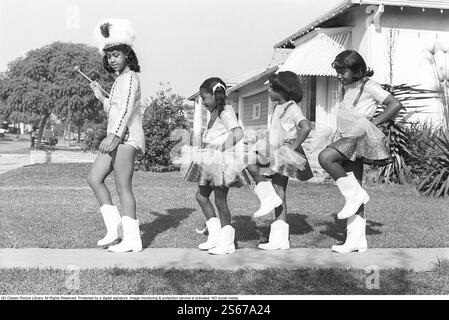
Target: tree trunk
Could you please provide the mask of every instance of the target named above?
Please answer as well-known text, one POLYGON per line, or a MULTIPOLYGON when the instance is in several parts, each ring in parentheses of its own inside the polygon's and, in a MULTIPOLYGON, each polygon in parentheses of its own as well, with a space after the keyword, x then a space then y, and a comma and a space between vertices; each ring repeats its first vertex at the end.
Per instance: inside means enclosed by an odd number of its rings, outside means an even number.
POLYGON ((68 145, 71 146, 71 120, 69 117, 68 120, 66 122, 66 126, 63 138, 65 140, 63 141, 68 141, 68 145))
POLYGON ((81 131, 81 127, 79 124, 78 129, 78 142, 80 145, 81 141, 80 137, 81 131))
POLYGON ((45 113, 41 119, 39 125, 39 131, 37 139, 36 144, 37 149, 40 149, 42 137, 44 132, 46 122, 50 116, 50 113, 45 113))

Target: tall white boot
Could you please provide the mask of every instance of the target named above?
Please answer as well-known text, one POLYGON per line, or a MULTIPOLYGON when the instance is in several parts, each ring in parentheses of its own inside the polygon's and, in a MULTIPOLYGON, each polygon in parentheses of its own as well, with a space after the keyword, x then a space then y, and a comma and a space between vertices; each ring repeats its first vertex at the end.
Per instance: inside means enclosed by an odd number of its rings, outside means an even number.
POLYGON ((208 250, 209 255, 210 254, 219 255, 230 254, 235 252, 235 246, 234 242, 235 236, 235 230, 231 225, 227 225, 220 229, 219 237, 219 241, 217 246, 213 248, 208 250))
POLYGON ((200 244, 198 247, 201 250, 208 250, 213 248, 217 246, 219 241, 219 237, 221 226, 221 224, 219 218, 214 217, 209 219, 206 223, 206 224, 208 231, 208 238, 206 242, 200 244))
POLYGON ((102 215, 106 228, 107 232, 104 238, 100 239, 97 243, 98 246, 104 246, 110 244, 118 239, 118 228, 121 222, 121 217, 117 207, 113 205, 105 204, 99 208, 102 215))
POLYGON ((268 243, 258 245, 259 248, 265 250, 285 250, 290 248, 289 241, 289 225, 285 222, 281 220, 277 220, 271 224, 269 239, 268 243))
POLYGON ((349 172, 346 177, 339 178, 336 182, 337 186, 345 199, 345 204, 343 208, 337 215, 338 219, 346 219, 354 215, 358 210, 362 204, 366 204, 369 200, 369 196, 365 190, 361 186, 352 172, 349 172))
POLYGON ((332 251, 343 253, 347 253, 355 251, 362 252, 367 251, 366 226, 366 220, 357 214, 350 217, 347 222, 347 234, 345 243, 342 245, 336 245, 332 246, 332 251))
POLYGON ((142 243, 140 235, 139 220, 131 218, 127 216, 122 216, 123 232, 123 240, 119 244, 109 247, 108 250, 112 252, 121 253, 127 252, 129 251, 138 252, 142 250, 142 243))
POLYGON ((268 214, 278 206, 282 205, 283 201, 277 194, 271 182, 267 181, 262 181, 257 184, 254 188, 254 190, 260 201, 260 207, 253 215, 253 217, 260 217, 268 214))

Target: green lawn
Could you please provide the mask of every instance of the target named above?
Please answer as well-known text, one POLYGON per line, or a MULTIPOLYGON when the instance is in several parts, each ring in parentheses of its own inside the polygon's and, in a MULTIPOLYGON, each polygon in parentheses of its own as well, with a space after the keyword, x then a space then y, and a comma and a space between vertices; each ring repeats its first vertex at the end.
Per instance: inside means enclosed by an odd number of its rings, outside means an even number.
MULTIPOLYGON (((0 175, 0 247, 83 248, 95 247, 97 240, 103 236, 105 231, 95 198, 86 181, 89 164, 46 164, 26 167, 0 175)), ((382 185, 368 185, 367 189, 371 196, 367 209, 367 234, 370 247, 449 247, 449 219, 448 210, 449 200, 422 197, 410 186, 382 185)), ((179 172, 165 173, 149 173, 135 171, 134 190, 136 197, 144 247, 195 247, 206 238, 194 232, 195 227, 203 226, 204 218, 194 198, 196 185, 183 181, 179 172)), ((333 216, 344 203, 335 185, 328 183, 317 184, 292 181, 288 189, 289 220, 292 247, 328 248, 332 245, 344 240, 344 223, 335 221, 333 216)), ((258 208, 258 200, 249 187, 231 190, 228 198, 233 218, 233 224, 236 229, 236 238, 239 247, 255 247, 267 238, 272 217, 254 220, 250 215, 258 208)), ((113 185, 113 176, 106 181, 113 191, 113 199, 118 200, 113 185)))
POLYGON ((64 270, 56 270, 52 269, 42 270, 33 269, 29 270, 20 269, 0 270, 0 295, 160 295, 329 295, 449 295, 449 273, 445 270, 438 268, 430 272, 416 272, 399 269, 381 271, 379 275, 379 289, 367 289, 366 282, 371 283, 364 271, 360 270, 322 269, 309 269, 287 270, 270 269, 261 271, 253 270, 228 271, 206 270, 143 269, 133 270, 118 269, 86 270, 79 272, 79 286, 74 286, 77 282, 69 280, 75 274, 64 270), (67 283, 72 286, 67 287, 67 283))

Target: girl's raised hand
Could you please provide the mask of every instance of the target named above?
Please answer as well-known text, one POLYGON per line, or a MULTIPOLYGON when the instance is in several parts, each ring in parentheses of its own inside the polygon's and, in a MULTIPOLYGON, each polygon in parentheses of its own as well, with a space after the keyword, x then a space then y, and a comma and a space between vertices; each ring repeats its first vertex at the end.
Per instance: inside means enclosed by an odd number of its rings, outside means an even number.
POLYGON ((103 103, 105 98, 102 92, 101 86, 98 84, 99 83, 95 81, 91 83, 90 86, 93 91, 94 94, 97 99, 103 103))

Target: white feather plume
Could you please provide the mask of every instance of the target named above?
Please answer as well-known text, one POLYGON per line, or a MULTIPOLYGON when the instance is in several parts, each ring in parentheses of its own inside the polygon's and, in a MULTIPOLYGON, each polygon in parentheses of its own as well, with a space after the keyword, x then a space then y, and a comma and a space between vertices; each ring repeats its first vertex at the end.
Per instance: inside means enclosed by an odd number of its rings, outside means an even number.
POLYGON ((109 19, 104 19, 98 23, 94 31, 94 40, 95 44, 102 53, 104 49, 120 44, 124 44, 128 45, 132 47, 134 43, 135 37, 135 31, 130 21, 123 19, 107 18, 109 19), (107 37, 102 33, 101 26, 107 24, 108 24, 108 33, 109 33, 107 37))

